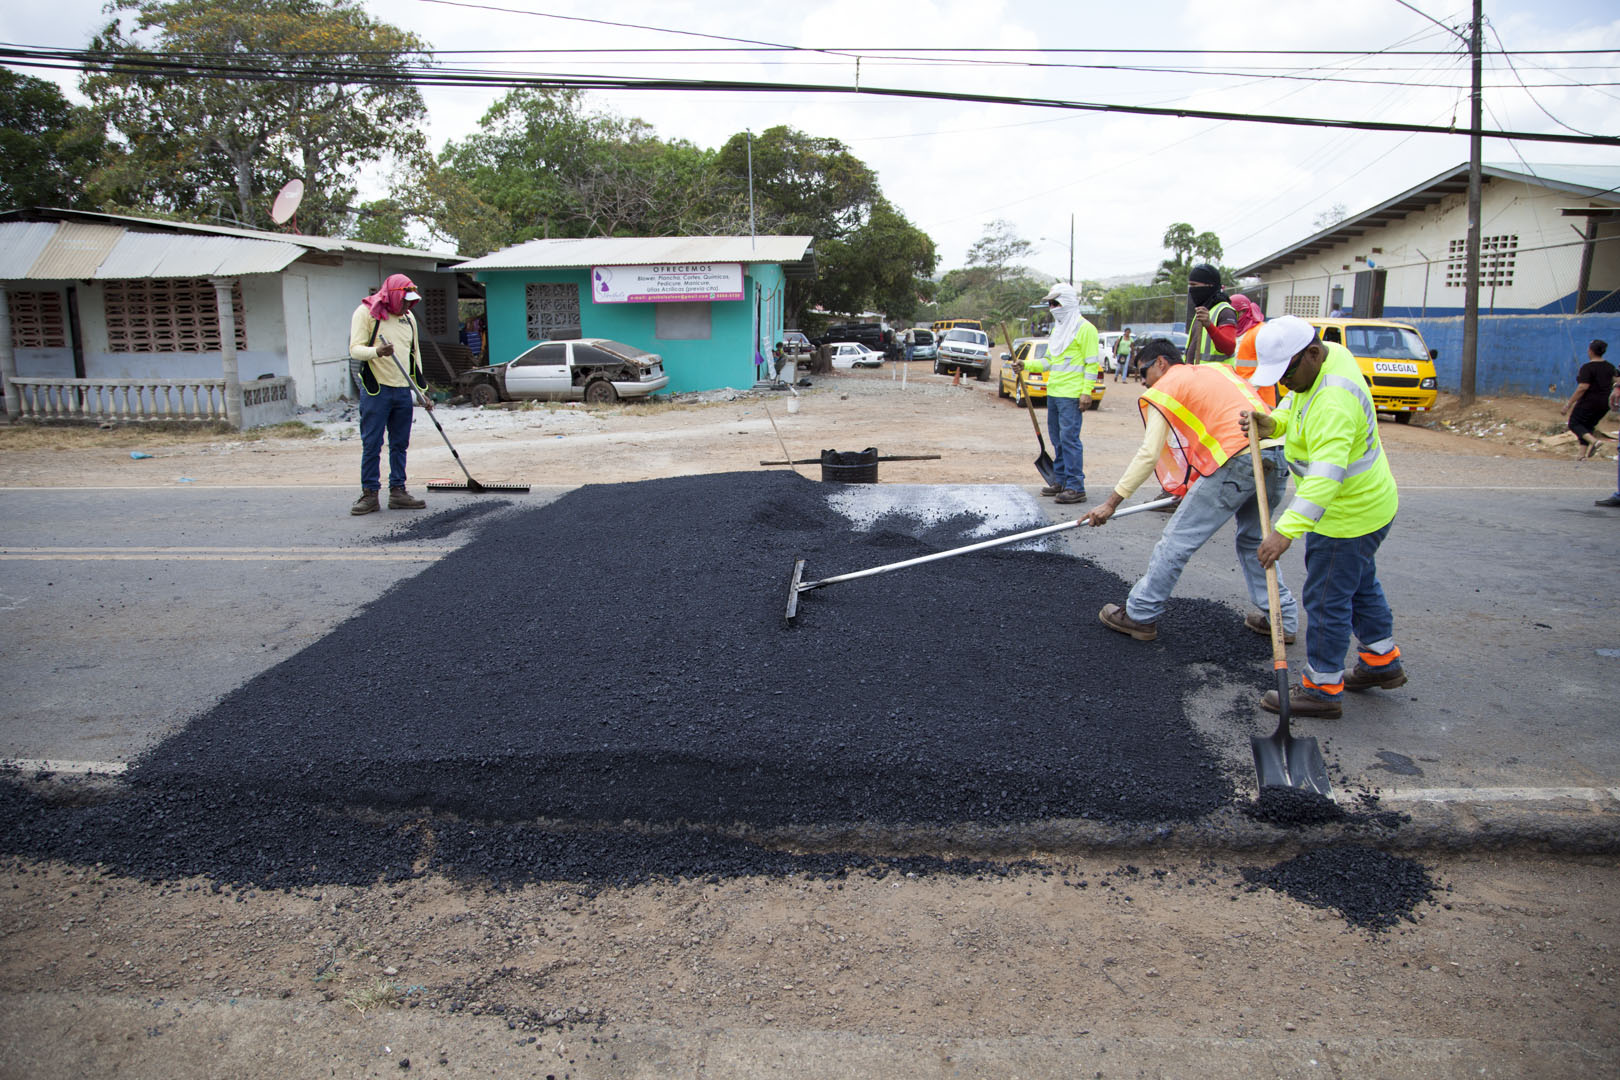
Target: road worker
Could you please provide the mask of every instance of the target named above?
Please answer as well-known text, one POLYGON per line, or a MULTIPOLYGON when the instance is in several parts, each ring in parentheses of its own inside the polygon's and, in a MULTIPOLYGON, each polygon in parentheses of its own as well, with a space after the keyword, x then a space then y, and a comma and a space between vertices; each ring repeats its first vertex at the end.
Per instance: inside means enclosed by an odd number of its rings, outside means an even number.
POLYGON ((1194 323, 1202 328, 1194 355, 1189 358, 1191 362, 1216 362, 1230 365, 1235 349, 1239 314, 1222 288, 1219 269, 1209 264, 1199 264, 1191 268, 1189 275, 1188 293, 1194 308, 1194 323))
POLYGON ((1062 283, 1054 285, 1042 299, 1048 305, 1053 321, 1045 358, 1010 362, 1012 370, 1047 371, 1046 396, 1055 480, 1040 491, 1043 496, 1053 496, 1058 503, 1072 504, 1086 501, 1081 433, 1084 412, 1090 405, 1099 370, 1099 335, 1096 327, 1081 315, 1079 298, 1073 286, 1062 283))
MULTIPOLYGON (((1296 492, 1257 554, 1262 567, 1274 565, 1297 537, 1306 536, 1303 600, 1307 616, 1306 661, 1300 684, 1290 689, 1290 714, 1331 719, 1342 715, 1342 691, 1400 687, 1408 681, 1393 634, 1393 617, 1377 575, 1376 556, 1399 507, 1397 487, 1381 445, 1374 404, 1355 358, 1340 344, 1320 342, 1312 325, 1297 317, 1285 315, 1262 325, 1256 338, 1258 365, 1250 381, 1258 387, 1279 384, 1291 394, 1269 415, 1257 409, 1243 415, 1244 430, 1252 420, 1261 437, 1282 436, 1287 465, 1295 478, 1296 492), (1346 674, 1344 665, 1352 634, 1359 643, 1357 664, 1346 674)), ((1267 692, 1261 708, 1279 712, 1277 691, 1267 692)))
MULTIPOLYGON (((1180 502, 1154 549, 1146 572, 1131 590, 1124 605, 1106 604, 1098 614, 1103 624, 1138 641, 1155 640, 1159 619, 1189 558, 1224 525, 1235 518, 1237 559, 1256 610, 1245 618, 1245 627, 1270 637, 1266 575, 1256 556, 1264 534, 1246 431, 1239 425, 1239 414, 1265 408, 1254 389, 1223 365, 1189 363, 1170 340, 1151 339, 1139 349, 1139 362, 1146 385, 1138 403, 1147 430, 1135 456, 1108 499, 1084 518, 1090 526, 1099 526, 1152 474, 1180 502)), ((1287 484, 1281 444, 1261 448, 1267 493, 1272 505, 1279 503, 1287 484)), ((1279 578, 1280 612, 1286 642, 1294 641, 1299 611, 1295 598, 1279 578)))

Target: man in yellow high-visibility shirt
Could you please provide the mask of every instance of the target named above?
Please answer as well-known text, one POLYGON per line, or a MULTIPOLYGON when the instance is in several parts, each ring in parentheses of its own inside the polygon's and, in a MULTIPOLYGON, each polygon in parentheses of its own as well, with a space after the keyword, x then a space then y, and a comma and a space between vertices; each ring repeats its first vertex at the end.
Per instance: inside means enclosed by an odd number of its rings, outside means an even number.
POLYGON ((1080 301, 1074 286, 1061 283, 1054 285, 1043 298, 1052 314, 1053 322, 1045 358, 1010 362, 1013 370, 1047 371, 1046 396, 1055 481, 1041 490, 1041 495, 1054 497, 1057 503, 1072 504, 1086 501, 1081 434, 1084 412, 1090 405, 1099 370, 1099 335, 1097 329, 1079 313, 1080 301))
MULTIPOLYGON (((1344 690, 1393 689, 1408 681, 1393 634, 1393 617, 1377 575, 1376 554, 1399 508, 1397 487, 1381 445, 1374 404, 1356 360, 1342 345, 1318 341, 1314 328, 1299 317, 1285 316, 1263 324, 1256 336, 1258 364, 1250 380, 1256 386, 1280 384, 1291 393, 1272 413, 1244 412, 1244 431, 1252 421, 1262 437, 1283 436, 1286 462, 1295 479, 1295 494, 1257 554, 1262 566, 1271 567, 1297 537, 1306 536, 1306 578, 1301 595, 1307 616, 1306 661, 1300 685, 1289 690, 1291 714, 1337 719, 1344 690), (1357 666, 1346 674, 1344 664, 1352 633, 1359 643, 1357 666)), ((1262 698, 1262 709, 1280 711, 1276 690, 1262 698)))

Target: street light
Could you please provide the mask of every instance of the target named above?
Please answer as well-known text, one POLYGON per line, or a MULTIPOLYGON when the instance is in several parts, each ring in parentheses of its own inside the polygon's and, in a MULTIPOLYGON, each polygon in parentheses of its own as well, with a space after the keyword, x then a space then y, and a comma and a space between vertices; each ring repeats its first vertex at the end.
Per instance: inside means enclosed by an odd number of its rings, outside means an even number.
POLYGON ((1069 269, 1068 282, 1072 287, 1074 283, 1074 216, 1071 212, 1071 224, 1069 240, 1066 244, 1060 239, 1045 237, 1038 238, 1043 241, 1059 243, 1066 247, 1069 253, 1069 269))

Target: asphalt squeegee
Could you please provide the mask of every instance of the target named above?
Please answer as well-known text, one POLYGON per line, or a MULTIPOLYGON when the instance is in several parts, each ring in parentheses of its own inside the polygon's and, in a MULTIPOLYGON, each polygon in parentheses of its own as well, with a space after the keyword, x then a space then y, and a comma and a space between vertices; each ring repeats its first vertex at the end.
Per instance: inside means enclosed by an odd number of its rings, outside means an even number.
MULTIPOLYGON (((1012 534, 949 550, 814 581, 803 581, 806 559, 797 558, 792 568, 784 624, 791 626, 798 613, 799 596, 803 593, 837 583, 880 574, 947 558, 1049 535, 1079 527, 1087 520, 1083 518, 1012 534)), ((1117 511, 1112 515, 1114 519, 1175 505, 1175 499, 1167 497, 1117 511)))
MULTIPOLYGON (((431 408, 426 408, 427 414, 466 478, 466 483, 440 480, 429 481, 426 486, 429 491, 467 491, 475 493, 496 492, 525 493, 530 491, 530 486, 526 484, 497 483, 483 484, 473 479, 431 408)), ((389 357, 411 388, 426 401, 425 395, 417 391, 396 353, 390 352, 389 357)), ((392 345, 384 337, 384 345, 392 345)))

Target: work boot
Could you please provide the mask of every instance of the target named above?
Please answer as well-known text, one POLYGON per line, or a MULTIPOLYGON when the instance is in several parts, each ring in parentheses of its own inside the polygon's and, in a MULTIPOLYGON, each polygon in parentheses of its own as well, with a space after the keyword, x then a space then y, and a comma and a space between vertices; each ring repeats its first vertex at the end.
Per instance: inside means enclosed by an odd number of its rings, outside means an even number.
POLYGON ((1060 484, 1043 486, 1040 491, 1040 495, 1044 497, 1052 497, 1061 494, 1065 488, 1060 484))
MULTIPOLYGON (((1254 632, 1269 639, 1271 635, 1271 625, 1268 613, 1257 612, 1251 612, 1245 617, 1244 625, 1254 632)), ((1285 644, 1293 644, 1296 639, 1295 633, 1285 631, 1283 639, 1285 644)))
MULTIPOLYGON (((1289 705, 1290 715, 1328 719, 1339 719, 1342 715, 1342 708, 1339 699, 1340 695, 1328 695, 1303 685, 1296 685, 1290 688, 1289 705)), ((1279 713, 1279 698, 1276 690, 1266 692, 1261 701, 1261 708, 1270 713, 1279 713)))
POLYGON ((1061 504, 1076 504, 1085 502, 1087 499, 1086 491, 1073 489, 1065 489, 1055 496, 1055 502, 1061 504))
POLYGON ((425 500, 412 497, 405 487, 391 487, 388 503, 389 509, 420 509, 426 506, 425 500))
POLYGON ((1620 507, 1620 493, 1618 493, 1596 501, 1593 505, 1607 507, 1620 507))
POLYGON ((1408 680, 1401 663, 1397 660, 1383 667, 1375 667, 1359 661, 1353 670, 1346 674, 1343 681, 1346 690, 1357 691, 1375 688, 1391 690, 1405 684, 1408 680))
POLYGON ((1121 604, 1107 604, 1099 611, 1099 618, 1103 625, 1129 636, 1138 641, 1147 642, 1155 641, 1157 634, 1157 624, 1140 622, 1129 617, 1121 604))
POLYGON ((374 490, 363 490, 362 495, 352 504, 350 514, 356 516, 375 512, 380 509, 378 492, 374 490))

